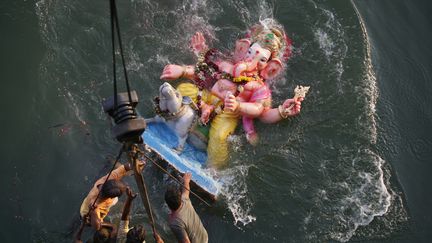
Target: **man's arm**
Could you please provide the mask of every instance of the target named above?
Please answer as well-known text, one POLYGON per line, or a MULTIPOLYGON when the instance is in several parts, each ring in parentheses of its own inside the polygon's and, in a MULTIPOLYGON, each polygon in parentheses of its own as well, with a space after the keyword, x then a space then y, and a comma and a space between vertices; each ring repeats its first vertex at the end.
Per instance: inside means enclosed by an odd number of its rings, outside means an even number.
MULTIPOLYGON (((114 170, 112 172, 108 180, 113 179, 120 180, 125 176, 128 171, 132 170, 132 167, 133 165, 129 163, 127 163, 125 164, 120 166, 114 170)), ((141 170, 142 171, 145 165, 145 161, 143 160, 139 160, 137 161, 138 165, 140 171, 141 170)), ((107 175, 99 179, 102 183, 105 182, 107 175)))
POLYGON ((181 241, 178 242, 185 243, 191 243, 188 236, 186 235, 184 239, 181 241))
POLYGON ((179 243, 190 243, 190 240, 187 234, 187 233, 184 228, 178 225, 170 225, 170 227, 176 238, 179 243))
POLYGON ((112 171, 112 172, 108 180, 110 179, 114 179, 118 180, 122 179, 131 168, 130 167, 128 162, 127 164, 119 166, 119 167, 112 171))
POLYGON ((100 230, 101 226, 101 221, 99 217, 99 209, 97 208, 92 209, 94 210, 89 209, 91 210, 90 215, 90 223, 92 227, 96 230, 100 230))
POLYGON ((128 186, 126 189, 127 197, 126 201, 124 205, 122 213, 121 220, 124 221, 129 219, 130 210, 132 201, 136 198, 137 194, 132 192, 132 191, 128 186))
POLYGON ((116 238, 118 242, 123 242, 126 240, 128 231, 129 231, 129 217, 131 206, 132 200, 138 195, 133 193, 131 189, 127 186, 126 189, 127 198, 124 205, 118 231, 116 238))
POLYGON ((190 172, 188 172, 183 175, 184 185, 184 187, 182 193, 182 197, 189 198, 190 186, 190 182, 192 175, 190 172))
POLYGON ((85 226, 87 220, 87 216, 82 219, 82 222, 78 231, 75 236, 74 241, 74 243, 82 243, 83 241, 81 239, 82 233, 85 226))
POLYGON ((117 238, 118 230, 116 226, 116 225, 110 223, 104 222, 102 222, 101 226, 110 230, 110 237, 108 242, 111 243, 115 243, 117 242, 117 238))
MULTIPOLYGON (((106 174, 106 175, 98 179, 91 190, 88 195, 89 202, 93 203, 97 196, 101 187, 107 180, 108 174, 106 174)), ((118 167, 112 171, 110 176, 109 176, 108 180, 112 179, 116 179, 118 180, 122 179, 131 168, 130 164, 128 162, 127 164, 118 167)))
POLYGON ((156 243, 164 243, 164 242, 160 235, 156 233, 155 237, 156 235, 156 243))
POLYGON ((92 227, 96 230, 100 230, 103 226, 104 227, 111 229, 112 234, 110 235, 117 235, 117 227, 113 224, 106 222, 104 222, 100 219, 99 214, 99 209, 96 207, 91 211, 90 216, 90 223, 92 227))

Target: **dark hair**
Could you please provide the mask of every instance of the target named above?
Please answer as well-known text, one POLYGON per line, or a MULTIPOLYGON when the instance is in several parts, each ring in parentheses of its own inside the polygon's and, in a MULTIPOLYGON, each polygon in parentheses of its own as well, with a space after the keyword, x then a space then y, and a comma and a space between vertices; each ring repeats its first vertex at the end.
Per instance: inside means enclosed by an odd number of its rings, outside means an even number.
POLYGON ((93 238, 93 243, 105 243, 109 242, 110 238, 110 230, 108 228, 102 227, 102 228, 94 233, 93 238))
POLYGON ((127 236, 126 243, 142 243, 145 239, 145 235, 146 233, 144 227, 140 225, 137 225, 128 231, 127 236))
POLYGON ((165 193, 165 201, 170 209, 173 211, 177 210, 180 206, 181 204, 181 191, 178 187, 174 185, 169 185, 165 193))
POLYGON ((103 186, 102 186, 100 194, 101 198, 113 198, 121 196, 125 188, 126 187, 124 183, 119 180, 111 179, 107 181, 106 182, 103 186))

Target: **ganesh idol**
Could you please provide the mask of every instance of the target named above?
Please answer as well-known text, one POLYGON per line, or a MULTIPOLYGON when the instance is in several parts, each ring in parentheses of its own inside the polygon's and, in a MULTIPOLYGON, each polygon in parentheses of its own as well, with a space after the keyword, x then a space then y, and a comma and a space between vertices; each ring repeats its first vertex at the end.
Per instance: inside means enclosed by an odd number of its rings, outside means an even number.
POLYGON ((237 41, 234 52, 231 57, 223 56, 216 50, 208 48, 202 33, 197 33, 192 37, 191 46, 198 57, 198 63, 194 66, 185 66, 169 64, 164 69, 160 79, 171 80, 183 78, 191 81, 180 84, 177 88, 182 95, 191 97, 200 109, 200 119, 203 124, 210 124, 207 152, 208 156, 208 165, 217 169, 225 167, 229 149, 228 136, 234 133, 240 119, 242 119, 243 127, 246 133, 246 138, 250 143, 256 145, 258 138, 252 120, 256 118, 265 123, 275 123, 285 118, 299 114, 302 98, 295 99, 288 99, 276 108, 272 108, 271 91, 267 82, 278 77, 284 69, 285 63, 290 55, 291 43, 280 25, 274 19, 267 19, 251 27, 245 38, 237 41))

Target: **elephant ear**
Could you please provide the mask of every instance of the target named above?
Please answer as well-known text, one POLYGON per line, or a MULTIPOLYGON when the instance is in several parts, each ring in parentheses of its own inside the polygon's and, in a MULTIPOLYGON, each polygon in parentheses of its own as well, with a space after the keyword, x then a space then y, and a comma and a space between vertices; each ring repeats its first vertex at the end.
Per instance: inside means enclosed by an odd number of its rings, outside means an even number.
POLYGON ((266 80, 270 80, 274 78, 279 75, 283 68, 282 66, 282 62, 279 59, 275 58, 269 61, 266 66, 260 73, 261 77, 262 77, 266 80))
POLYGON ((242 60, 244 60, 243 59, 248 51, 251 44, 251 41, 248 39, 241 39, 236 41, 236 45, 234 53, 233 58, 234 63, 236 63, 242 60))

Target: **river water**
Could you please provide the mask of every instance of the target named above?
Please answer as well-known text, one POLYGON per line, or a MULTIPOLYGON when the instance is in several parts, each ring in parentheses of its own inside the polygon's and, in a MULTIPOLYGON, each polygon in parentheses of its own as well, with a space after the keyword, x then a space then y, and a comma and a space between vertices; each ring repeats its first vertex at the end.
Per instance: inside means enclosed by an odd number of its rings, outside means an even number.
MULTIPOLYGON (((224 183, 220 200, 210 208, 193 198, 194 205, 208 231, 210 242, 342 242, 351 241, 374 242, 430 242, 432 222, 430 183, 432 132, 431 86, 432 40, 431 2, 424 0, 409 1, 381 0, 332 1, 328 0, 252 1, 245 0, 193 1, 159 1, 132 0, 117 2, 129 78, 140 99, 138 109, 145 118, 153 115, 151 100, 157 94, 162 68, 169 63, 192 64, 195 60, 188 48, 189 37, 198 30, 205 33, 212 46, 225 50, 232 49, 235 41, 254 23, 272 16, 282 24, 293 41, 293 53, 283 77, 272 84, 274 103, 278 104, 291 95, 296 84, 311 85, 310 93, 304 102, 301 115, 275 125, 257 124, 260 140, 258 148, 248 145, 240 129, 232 139, 232 154, 229 167, 218 175, 224 183)), ((4 141, 1 150, 3 171, 1 181, 1 242, 70 242, 81 202, 96 178, 107 172, 120 146, 111 137, 108 120, 101 107, 101 100, 112 95, 111 49, 108 1, 5 0, 0 3, 2 100, 3 111, 1 122, 4 141)), ((168 210, 162 201, 167 177, 149 165, 144 172, 160 233, 167 243, 175 240, 166 223, 168 210)), ((148 221, 140 202, 136 200, 133 210, 133 223, 143 223, 148 229, 148 221)), ((111 220, 119 219, 121 205, 112 210, 111 220)), ((129 177, 126 182, 135 186, 129 177)))

